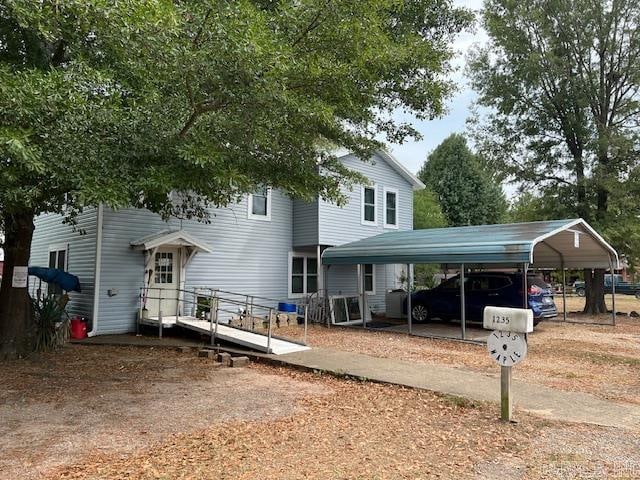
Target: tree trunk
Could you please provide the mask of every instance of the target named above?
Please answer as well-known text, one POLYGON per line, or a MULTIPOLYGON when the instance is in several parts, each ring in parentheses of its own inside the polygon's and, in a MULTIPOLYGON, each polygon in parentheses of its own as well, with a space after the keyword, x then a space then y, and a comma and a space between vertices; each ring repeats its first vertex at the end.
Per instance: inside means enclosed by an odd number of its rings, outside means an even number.
POLYGON ((584 269, 585 285, 585 305, 583 313, 588 314, 596 314, 607 313, 607 310, 604 298, 604 281, 605 269, 597 269, 593 270, 589 269, 584 269))
POLYGON ((29 261, 32 239, 34 230, 33 215, 29 213, 20 213, 15 215, 8 215, 5 219, 5 227, 4 262, 2 280, 0 288, 0 360, 28 356, 33 350, 34 329, 31 313, 31 305, 27 288, 12 288, 13 270, 15 266, 27 266, 29 261))

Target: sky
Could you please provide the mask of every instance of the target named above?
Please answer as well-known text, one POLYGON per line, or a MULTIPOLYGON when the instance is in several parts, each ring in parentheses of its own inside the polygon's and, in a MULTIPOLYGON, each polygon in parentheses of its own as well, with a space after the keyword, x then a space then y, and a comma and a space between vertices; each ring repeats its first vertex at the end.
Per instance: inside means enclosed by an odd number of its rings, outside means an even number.
MULTIPOLYGON (((447 103, 447 112, 443 117, 429 121, 421 121, 412 116, 401 113, 395 113, 394 118, 400 121, 409 121, 422 135, 422 141, 408 141, 401 145, 393 144, 388 144, 388 148, 394 156, 412 172, 416 173, 424 162, 428 154, 434 149, 447 137, 451 134, 464 132, 466 120, 470 114, 470 107, 476 96, 464 75, 465 55, 469 48, 476 44, 481 44, 487 41, 486 32, 478 25, 474 33, 464 33, 459 36, 453 46, 457 56, 453 64, 457 69, 453 77, 458 87, 457 91, 447 103)), ((465 7, 477 12, 482 6, 482 0, 454 0, 454 5, 465 7)))

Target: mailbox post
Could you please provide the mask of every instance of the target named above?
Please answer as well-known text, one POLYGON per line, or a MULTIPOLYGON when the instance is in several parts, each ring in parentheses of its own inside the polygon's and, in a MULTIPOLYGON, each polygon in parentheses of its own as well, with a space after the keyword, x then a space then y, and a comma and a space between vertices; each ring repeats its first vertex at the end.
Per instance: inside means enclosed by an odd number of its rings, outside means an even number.
POLYGON ((485 329, 493 330, 488 337, 487 346, 489 354, 501 366, 501 420, 506 421, 512 421, 511 367, 525 358, 527 353, 527 341, 525 335, 533 331, 533 312, 528 309, 497 307, 487 306, 484 311, 483 320, 483 325, 485 329))

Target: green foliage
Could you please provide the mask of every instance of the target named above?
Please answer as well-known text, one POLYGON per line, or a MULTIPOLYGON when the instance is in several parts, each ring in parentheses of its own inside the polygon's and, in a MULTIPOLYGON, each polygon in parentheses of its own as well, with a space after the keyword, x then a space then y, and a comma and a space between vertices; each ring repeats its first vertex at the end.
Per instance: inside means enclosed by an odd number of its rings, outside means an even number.
POLYGON ((205 205, 226 205, 263 183, 296 196, 344 201, 339 186, 364 180, 328 153, 319 151, 318 145, 329 144, 353 150, 365 157, 380 144, 375 140, 381 134, 396 142, 418 134, 410 126, 390 121, 390 113, 401 107, 425 119, 441 114, 443 99, 453 89, 448 77, 452 38, 470 23, 470 14, 444 0, 288 1, 241 0, 236 2, 140 0, 126 2, 7 0, 0 5, 0 213, 6 216, 16 213, 69 212, 102 202, 113 207, 136 206, 169 215, 206 218, 205 205), (171 192, 189 192, 176 198, 171 192))
POLYGON ((640 37, 638 27, 640 19, 640 4, 635 0, 604 2, 589 0, 535 0, 524 2, 505 0, 487 0, 483 15, 484 25, 490 37, 489 44, 471 54, 469 69, 474 88, 479 94, 479 103, 486 113, 476 117, 474 127, 476 143, 491 166, 504 177, 517 182, 544 201, 542 217, 583 217, 606 235, 619 250, 629 255, 637 255, 640 223, 632 191, 637 181, 640 110, 640 37))
POLYGON ((65 297, 59 298, 55 296, 45 296, 41 298, 32 300, 32 313, 36 330, 35 346, 35 350, 40 352, 45 351, 51 351, 63 346, 69 337, 69 318, 64 306, 66 303, 65 297))
POLYGON ((481 167, 480 159, 468 148, 465 138, 458 134, 453 134, 443 141, 430 155, 418 174, 421 180, 437 195, 443 212, 448 224, 454 226, 489 224, 498 223, 503 221, 507 206, 504 194, 499 183, 492 179, 481 167))
POLYGON ((413 200, 413 229, 440 228, 448 226, 443 212, 434 193, 427 189, 414 191, 413 200))

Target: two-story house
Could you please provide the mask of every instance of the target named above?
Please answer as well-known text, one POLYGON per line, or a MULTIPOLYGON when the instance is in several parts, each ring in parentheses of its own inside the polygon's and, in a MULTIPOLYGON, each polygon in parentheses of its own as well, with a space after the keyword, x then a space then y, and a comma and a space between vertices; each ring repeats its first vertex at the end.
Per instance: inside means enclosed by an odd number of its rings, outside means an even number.
MULTIPOLYGON (((83 292, 71 294, 70 312, 90 319, 92 334, 124 333, 135 330, 142 287, 162 288, 166 298, 149 301, 147 307, 171 312, 179 308, 179 293, 172 295, 166 292, 195 289, 203 286, 283 301, 304 298, 326 285, 329 294, 357 294, 357 271, 355 266, 320 268, 320 255, 325 248, 372 236, 389 230, 413 228, 413 191, 425 187, 420 181, 388 153, 380 150, 370 162, 363 162, 348 153, 340 158, 347 166, 364 174, 372 183, 345 191, 349 202, 343 207, 320 200, 309 203, 292 199, 276 190, 265 189, 246 196, 237 204, 211 210, 211 223, 175 219, 165 222, 156 214, 140 209, 111 210, 105 207, 89 209, 81 214, 78 221, 83 234, 63 223, 60 215, 43 215, 37 219, 30 261, 31 265, 61 268, 79 276, 83 292)), ((393 266, 364 265, 364 280, 371 310, 383 312, 385 292, 398 286, 399 269, 393 266)))

